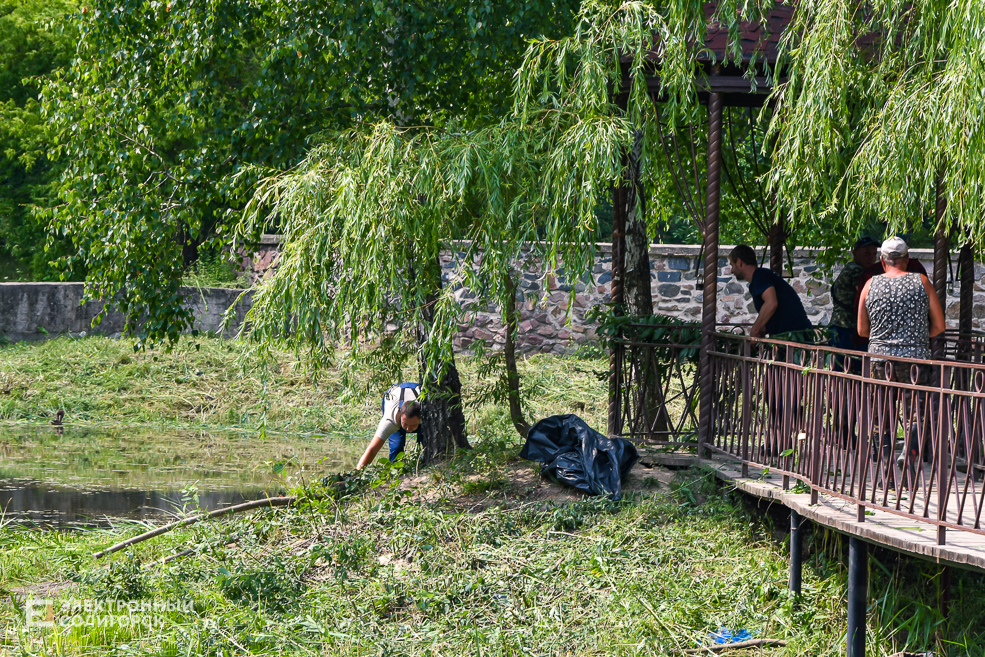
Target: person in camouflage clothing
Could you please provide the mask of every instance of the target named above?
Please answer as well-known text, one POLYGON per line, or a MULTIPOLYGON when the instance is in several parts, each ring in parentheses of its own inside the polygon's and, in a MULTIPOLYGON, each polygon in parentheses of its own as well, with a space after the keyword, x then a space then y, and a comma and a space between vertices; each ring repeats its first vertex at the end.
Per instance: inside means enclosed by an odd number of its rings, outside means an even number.
POLYGON ((831 292, 834 310, 829 326, 832 334, 831 346, 843 349, 859 349, 860 340, 857 330, 857 294, 858 285, 866 269, 876 263, 878 241, 865 235, 857 241, 852 249, 853 260, 846 265, 832 285, 831 292))

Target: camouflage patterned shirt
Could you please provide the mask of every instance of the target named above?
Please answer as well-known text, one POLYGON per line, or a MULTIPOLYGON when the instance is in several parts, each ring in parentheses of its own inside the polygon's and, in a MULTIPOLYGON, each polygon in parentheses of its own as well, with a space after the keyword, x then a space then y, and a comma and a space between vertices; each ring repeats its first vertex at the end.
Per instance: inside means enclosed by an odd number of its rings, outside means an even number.
POLYGON ((857 327, 857 309, 855 305, 855 301, 858 284, 864 272, 863 267, 853 261, 847 264, 833 283, 831 290, 832 300, 834 308, 830 325, 853 329, 857 327))

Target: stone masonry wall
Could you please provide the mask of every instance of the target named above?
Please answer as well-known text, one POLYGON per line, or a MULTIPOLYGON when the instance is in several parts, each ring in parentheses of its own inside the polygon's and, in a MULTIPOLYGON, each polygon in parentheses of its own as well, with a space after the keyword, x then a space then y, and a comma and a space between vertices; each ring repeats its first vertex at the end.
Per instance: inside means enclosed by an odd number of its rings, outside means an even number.
MULTIPOLYGON (((537 261, 525 267, 520 279, 518 294, 522 296, 517 350, 523 353, 562 353, 597 341, 595 327, 585 322, 585 313, 595 305, 609 302, 609 285, 611 278, 611 244, 599 244, 592 279, 574 283, 575 296, 569 317, 567 307, 571 286, 560 281, 554 272, 546 273, 537 261)), ((700 247, 691 245, 650 245, 652 296, 656 313, 700 322, 703 293, 696 285, 703 270, 700 247)), ((830 319, 832 307, 829 291, 830 283, 841 270, 837 267, 830 278, 815 265, 816 250, 797 248, 789 254, 793 264, 792 275, 785 269, 784 275, 801 297, 809 317, 815 326, 825 326, 830 319)), ((465 350, 476 340, 484 340, 496 349, 506 341, 497 306, 481 306, 468 289, 460 287, 454 294, 467 312, 455 342, 456 349, 465 350)), ((755 316, 747 284, 736 280, 727 261, 730 246, 721 246, 719 251, 718 318, 719 323, 752 323, 755 316)), ((270 263, 276 263, 277 237, 268 235, 260 251, 247 261, 252 264, 251 279, 256 280, 266 275, 270 263)), ((976 262, 973 326, 978 329, 985 325, 985 265, 976 262)), ((957 253, 952 256, 953 266, 949 271, 949 291, 946 312, 949 327, 956 327, 959 313, 958 284, 950 279, 950 274, 957 275, 957 253)), ((910 254, 931 271, 934 257, 931 250, 913 249, 910 254)), ((450 252, 443 260, 445 283, 455 286, 454 263, 450 252)))
MULTIPOLYGON (((10 341, 40 341, 63 334, 77 336, 83 333, 120 337, 124 327, 124 317, 118 312, 107 313, 98 327, 92 328, 92 320, 103 308, 101 303, 91 301, 83 303, 84 283, 48 283, 16 282, 12 283, 0 283, 0 336, 10 341)), ((240 302, 239 297, 243 290, 220 288, 181 288, 182 292, 194 315, 196 329, 203 332, 222 332, 224 313, 235 304, 236 321, 227 335, 240 327, 250 306, 249 296, 240 302)))

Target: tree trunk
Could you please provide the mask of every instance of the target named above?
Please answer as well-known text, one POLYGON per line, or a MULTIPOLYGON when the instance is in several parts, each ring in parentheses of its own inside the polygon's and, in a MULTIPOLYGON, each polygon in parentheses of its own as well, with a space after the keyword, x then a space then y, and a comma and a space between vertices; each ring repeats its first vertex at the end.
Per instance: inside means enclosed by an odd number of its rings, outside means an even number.
POLYGON ((446 367, 445 375, 439 381, 431 380, 427 382, 428 393, 421 406, 421 425, 419 431, 421 450, 420 465, 427 465, 454 453, 456 448, 471 449, 467 439, 465 421, 461 400, 461 385, 457 369, 453 359, 446 367))
MULTIPOLYGON (((640 317, 654 315, 652 295, 648 238, 644 197, 640 177, 639 165, 641 144, 641 133, 637 132, 633 150, 629 157, 629 184, 624 195, 626 206, 625 254, 624 301, 628 315, 640 317)), ((635 402, 641 410, 648 435, 666 438, 673 425, 664 400, 663 383, 650 366, 647 350, 632 349, 634 378, 638 383, 635 402)))
MULTIPOLYGON (((444 371, 440 376, 428 376, 426 363, 420 362, 422 381, 427 392, 421 406, 421 424, 418 432, 421 448, 420 465, 426 465, 454 453, 456 448, 471 449, 466 434, 466 427, 461 398, 461 384, 453 354, 448 361, 443 363, 444 371)), ((422 310, 422 322, 418 329, 418 346, 424 345, 432 329, 434 321, 434 306, 442 286, 440 262, 436 259, 427 278, 432 284, 433 293, 428 295, 426 307, 422 310)))
POLYGON ((505 344, 504 349, 505 372, 511 421, 522 438, 526 438, 530 428, 522 413, 518 371, 517 370, 515 352, 515 343, 518 323, 517 319, 516 304, 517 285, 513 278, 507 273, 505 281, 509 299, 504 305, 505 344))
POLYGON ((653 314, 653 309, 648 238, 645 211, 645 205, 640 178, 640 150, 642 146, 642 134, 637 131, 633 150, 629 157, 629 183, 624 197, 626 205, 625 212, 626 219, 625 244, 624 300, 628 314, 634 316, 648 316, 653 314))

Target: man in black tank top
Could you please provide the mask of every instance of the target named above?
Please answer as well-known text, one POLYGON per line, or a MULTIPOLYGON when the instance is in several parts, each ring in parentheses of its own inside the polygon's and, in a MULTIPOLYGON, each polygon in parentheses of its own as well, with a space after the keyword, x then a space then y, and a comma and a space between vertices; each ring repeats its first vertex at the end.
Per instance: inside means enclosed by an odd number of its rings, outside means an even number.
POLYGON ((733 273, 737 279, 749 282, 749 288, 758 317, 750 331, 752 337, 763 337, 786 338, 804 342, 806 332, 810 332, 813 328, 798 294, 787 282, 770 270, 758 266, 755 252, 747 245, 738 245, 732 251, 729 257, 733 273))

